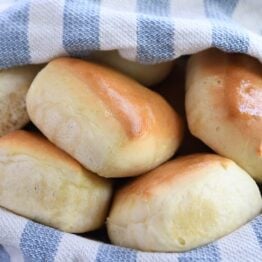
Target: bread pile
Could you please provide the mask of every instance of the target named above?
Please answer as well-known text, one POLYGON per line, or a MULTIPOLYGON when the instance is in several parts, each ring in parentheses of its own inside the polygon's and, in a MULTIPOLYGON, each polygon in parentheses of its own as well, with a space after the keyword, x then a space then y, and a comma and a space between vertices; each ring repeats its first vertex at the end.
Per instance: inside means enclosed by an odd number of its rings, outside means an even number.
POLYGON ((34 77, 39 68, 32 66, 10 69, 0 73, 0 83, 3 87, 0 128, 0 206, 20 215, 49 226, 71 233, 84 233, 100 228, 105 224, 111 243, 144 251, 167 252, 187 251, 211 242, 235 230, 259 214, 262 209, 262 197, 256 182, 262 183, 262 65, 256 60, 245 55, 225 53, 212 49, 191 56, 187 65, 185 104, 184 110, 183 86, 178 86, 177 78, 166 80, 169 94, 164 98, 156 92, 142 85, 153 85, 163 80, 173 67, 173 62, 154 66, 145 66, 126 61, 113 52, 104 54, 96 53, 87 61, 74 58, 58 58, 50 62, 34 77), (29 118, 40 131, 17 130, 24 126, 29 118), (192 148, 197 140, 189 136, 187 124, 191 133, 210 147, 192 148), (187 156, 182 156, 184 145, 188 146, 187 156), (173 101, 180 101, 173 106, 173 101))

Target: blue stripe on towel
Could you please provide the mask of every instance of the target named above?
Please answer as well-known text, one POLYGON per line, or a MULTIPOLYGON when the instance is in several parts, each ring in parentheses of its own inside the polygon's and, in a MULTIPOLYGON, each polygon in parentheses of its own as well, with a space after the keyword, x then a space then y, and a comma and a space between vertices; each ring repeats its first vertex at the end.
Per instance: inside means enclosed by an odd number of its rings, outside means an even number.
POLYGON ((0 40, 1 55, 0 58, 0 67, 10 67, 16 65, 28 64, 30 61, 30 56, 28 38, 28 32, 29 10, 29 5, 27 1, 23 1, 17 4, 5 11, 5 15, 0 15, 0 29, 1 27, 0 40))
POLYGON ((210 17, 218 19, 223 19, 223 20, 231 17, 239 1, 240 0, 204 0, 205 4, 206 13, 208 17, 210 17))
POLYGON ((174 25, 171 19, 167 17, 169 16, 170 4, 169 0, 161 0, 157 1, 145 0, 141 0, 137 2, 137 57, 139 61, 146 63, 153 63, 157 61, 166 61, 171 59, 174 55, 174 25))
POLYGON ((191 262, 200 261, 217 262, 221 261, 220 252, 219 254, 219 249, 217 246, 217 245, 211 243, 211 244, 208 245, 200 248, 194 249, 194 250, 183 253, 180 253, 182 254, 178 256, 178 261, 181 262, 191 262))
POLYGON ((250 222, 257 239, 259 244, 262 250, 262 216, 260 216, 250 222))
POLYGON ((248 53, 249 44, 249 40, 248 36, 243 29, 240 30, 238 26, 231 21, 230 20, 233 13, 238 3, 238 0, 227 1, 227 0, 218 1, 214 0, 206 0, 204 1, 206 16, 211 20, 212 28, 212 46, 218 48, 227 52, 241 52, 248 53))
POLYGON ((54 229, 29 221, 26 225, 22 234, 20 241, 20 248, 25 258, 29 258, 33 261, 42 262, 53 262, 62 236, 62 232, 60 232, 54 229))
POLYGON ((0 261, 3 262, 10 262, 10 257, 9 255, 2 245, 0 245, 0 261))
POLYGON ((90 51, 93 50, 99 49, 99 8, 100 0, 76 0, 78 1, 70 0, 65 0, 64 15, 64 20, 63 43, 64 48, 71 56, 83 57, 87 56, 90 51))
POLYGON ((129 249, 115 246, 106 244, 102 244, 101 246, 100 244, 96 257, 96 262, 124 262, 122 261, 129 262, 136 262, 137 252, 134 250, 129 249))
POLYGON ((242 52, 247 53, 248 51, 249 44, 249 40, 248 36, 234 29, 227 24, 225 23, 215 22, 213 23, 212 34, 212 46, 216 47, 227 52, 242 52))

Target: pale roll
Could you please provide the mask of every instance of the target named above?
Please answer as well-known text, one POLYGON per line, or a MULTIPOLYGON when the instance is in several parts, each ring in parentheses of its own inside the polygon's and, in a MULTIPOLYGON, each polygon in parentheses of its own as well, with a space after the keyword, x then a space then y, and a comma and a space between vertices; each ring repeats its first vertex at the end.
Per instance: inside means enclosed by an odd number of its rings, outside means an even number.
POLYGON ((110 181, 100 177, 88 171, 68 155, 56 147, 47 140, 35 134, 23 131, 16 131, 0 138, 0 206, 20 215, 36 221, 43 224, 68 232, 79 233, 96 229, 103 225, 107 213, 112 191, 110 181))
POLYGON ((4 69, 0 70, 0 137, 10 132, 20 128, 29 122, 29 118, 26 109, 25 100, 26 94, 34 78, 37 73, 41 68, 41 66, 31 65, 8 69, 4 69))
POLYGON ((97 51, 91 54, 90 59, 104 64, 110 66, 115 69, 129 76, 144 85, 147 86, 155 85, 164 80, 171 71, 173 66, 173 61, 169 62, 160 63, 151 65, 147 64, 143 64, 136 62, 131 61, 121 57, 116 49, 111 51, 97 51))
POLYGON ((170 161, 150 172, 136 179, 116 193, 107 223, 108 234, 113 244, 145 251, 168 252, 189 250, 211 242, 233 231, 257 215, 262 209, 262 200, 258 187, 251 177, 231 160, 213 154, 197 154, 170 161))

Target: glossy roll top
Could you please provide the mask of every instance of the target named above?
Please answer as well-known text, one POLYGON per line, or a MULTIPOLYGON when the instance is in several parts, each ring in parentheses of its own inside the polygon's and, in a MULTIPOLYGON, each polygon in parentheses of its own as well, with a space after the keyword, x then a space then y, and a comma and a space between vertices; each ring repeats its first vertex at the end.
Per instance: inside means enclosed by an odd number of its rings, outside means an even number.
POLYGON ((189 61, 187 73, 187 77, 186 110, 189 127, 193 135, 199 138, 218 153, 234 160, 258 181, 262 182, 262 65, 255 59, 245 55, 239 54, 229 54, 213 49, 211 49, 192 56, 189 61))

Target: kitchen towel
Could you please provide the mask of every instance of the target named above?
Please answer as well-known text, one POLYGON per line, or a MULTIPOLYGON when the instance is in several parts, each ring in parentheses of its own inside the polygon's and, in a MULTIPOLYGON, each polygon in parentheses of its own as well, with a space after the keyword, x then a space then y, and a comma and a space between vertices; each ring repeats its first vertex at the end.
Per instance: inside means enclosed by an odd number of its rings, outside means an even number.
POLYGON ((100 262, 201 262, 261 262, 262 254, 262 215, 259 216, 244 226, 230 234, 206 246, 182 253, 153 253, 143 252, 107 244, 56 230, 52 228, 38 224, 27 219, 20 217, 0 208, 0 262, 7 262, 89 262, 93 261, 100 262))
POLYGON ((195 53, 210 47, 215 47, 228 52, 241 52, 256 57, 262 62, 262 25, 260 21, 262 16, 262 1, 256 0, 125 0, 0 0, 0 68, 10 67, 16 65, 42 63, 46 62, 58 56, 76 56, 85 57, 93 50, 106 50, 117 49, 122 56, 128 59, 151 64, 172 60, 182 55, 195 53))

